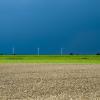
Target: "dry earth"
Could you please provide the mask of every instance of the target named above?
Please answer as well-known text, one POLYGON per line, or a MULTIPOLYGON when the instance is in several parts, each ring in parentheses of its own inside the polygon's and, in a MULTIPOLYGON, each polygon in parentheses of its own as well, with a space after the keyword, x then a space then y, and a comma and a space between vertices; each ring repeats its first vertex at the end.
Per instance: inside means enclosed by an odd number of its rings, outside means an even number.
POLYGON ((90 64, 86 65, 74 64, 0 64, 0 100, 100 100, 100 65, 94 65, 90 64))

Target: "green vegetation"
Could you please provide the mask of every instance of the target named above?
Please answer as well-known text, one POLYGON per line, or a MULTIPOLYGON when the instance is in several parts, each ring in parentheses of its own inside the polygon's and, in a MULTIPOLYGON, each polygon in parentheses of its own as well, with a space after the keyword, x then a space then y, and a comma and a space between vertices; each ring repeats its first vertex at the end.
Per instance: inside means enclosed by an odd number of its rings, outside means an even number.
POLYGON ((100 56, 98 55, 62 55, 64 56, 56 55, 42 55, 38 56, 34 55, 1 55, 0 58, 0 63, 78 63, 85 64, 83 63, 88 64, 100 64, 100 56))

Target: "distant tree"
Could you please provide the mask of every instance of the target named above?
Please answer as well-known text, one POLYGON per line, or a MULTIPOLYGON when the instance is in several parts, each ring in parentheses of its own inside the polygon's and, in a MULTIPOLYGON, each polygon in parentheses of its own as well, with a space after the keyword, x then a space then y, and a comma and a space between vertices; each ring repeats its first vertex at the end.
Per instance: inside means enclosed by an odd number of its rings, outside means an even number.
POLYGON ((12 54, 15 55, 16 55, 16 53, 12 54))
POLYGON ((5 55, 2 53, 0 53, 0 55, 5 55))
POLYGON ((73 53, 69 53, 69 55, 75 55, 73 53))
POLYGON ((96 55, 100 55, 100 53, 96 53, 96 55))

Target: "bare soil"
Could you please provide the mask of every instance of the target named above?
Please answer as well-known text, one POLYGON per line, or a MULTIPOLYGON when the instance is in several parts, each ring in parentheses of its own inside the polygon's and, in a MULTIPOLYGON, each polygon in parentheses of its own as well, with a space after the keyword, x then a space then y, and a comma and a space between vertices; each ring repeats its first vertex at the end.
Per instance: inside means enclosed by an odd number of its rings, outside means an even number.
POLYGON ((100 65, 98 64, 24 64, 20 63, 18 64, 0 64, 0 100, 100 100, 100 65))

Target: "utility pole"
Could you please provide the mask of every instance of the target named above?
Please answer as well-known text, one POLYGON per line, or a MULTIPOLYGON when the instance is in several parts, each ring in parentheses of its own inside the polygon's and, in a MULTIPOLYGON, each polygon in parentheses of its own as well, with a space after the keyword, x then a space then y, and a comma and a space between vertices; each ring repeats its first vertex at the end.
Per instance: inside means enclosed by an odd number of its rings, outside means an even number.
POLYGON ((38 53, 38 57, 40 54, 40 48, 37 48, 38 53))
POLYGON ((63 48, 61 48, 61 57, 63 54, 63 48))
POLYGON ((12 48, 12 54, 15 55, 15 48, 12 48))

